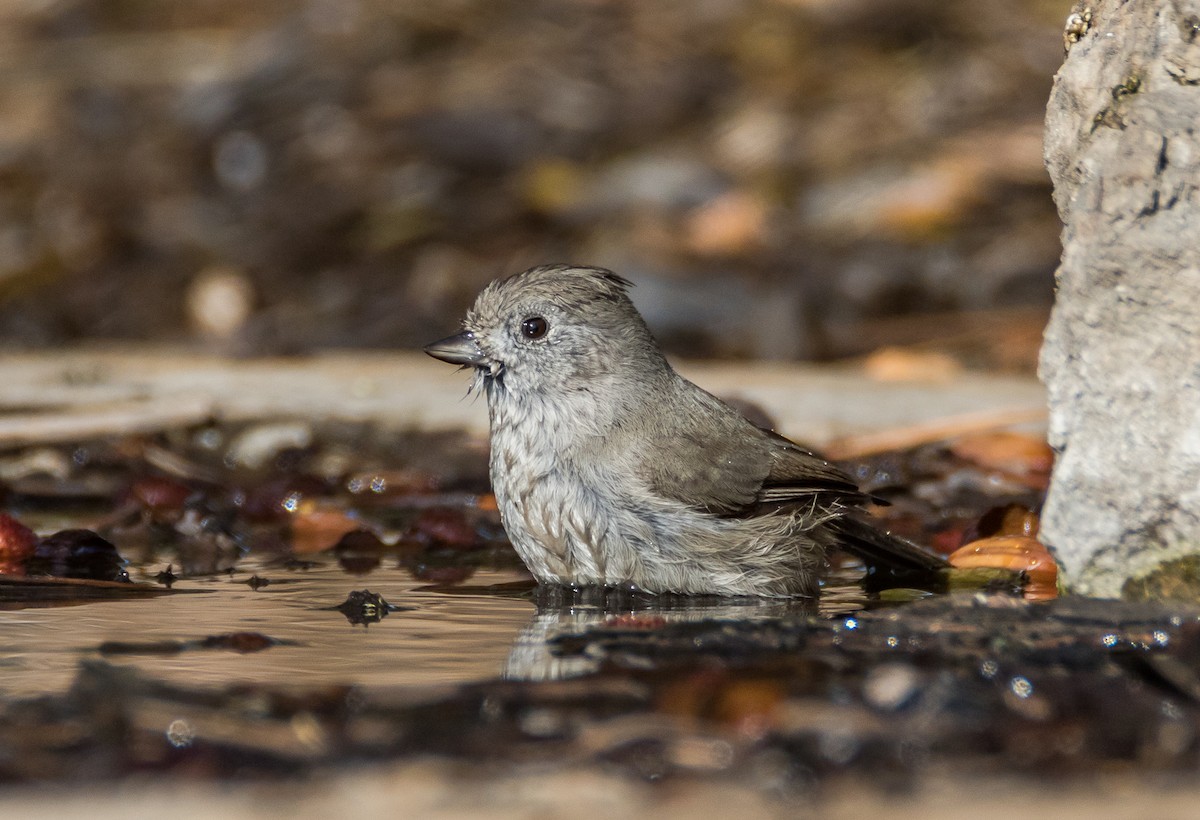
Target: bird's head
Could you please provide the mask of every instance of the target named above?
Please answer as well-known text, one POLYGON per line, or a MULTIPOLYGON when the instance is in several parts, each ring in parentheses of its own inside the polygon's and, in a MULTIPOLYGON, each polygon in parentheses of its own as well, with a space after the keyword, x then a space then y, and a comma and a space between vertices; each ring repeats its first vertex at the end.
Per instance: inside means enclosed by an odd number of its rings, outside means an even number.
POLYGON ((480 294, 464 320, 462 332, 424 347, 428 355, 452 363, 473 367, 490 396, 496 390, 521 394, 590 390, 599 379, 612 380, 627 375, 645 380, 647 366, 653 376, 667 366, 647 327, 626 293, 630 283, 608 270, 585 266, 545 265, 491 283, 480 294))

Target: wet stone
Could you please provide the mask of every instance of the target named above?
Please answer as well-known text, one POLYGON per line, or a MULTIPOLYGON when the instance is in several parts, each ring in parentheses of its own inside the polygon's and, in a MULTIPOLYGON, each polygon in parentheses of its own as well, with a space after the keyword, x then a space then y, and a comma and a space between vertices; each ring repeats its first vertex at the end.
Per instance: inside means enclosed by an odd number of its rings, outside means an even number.
POLYGON ((125 562, 113 544, 90 530, 72 529, 61 531, 40 540, 25 565, 28 574, 105 581, 130 581, 125 568, 125 562))
POLYGON ((361 624, 365 626, 379 622, 395 609, 380 595, 364 589, 352 591, 344 602, 335 608, 344 614, 349 622, 354 625, 361 624))

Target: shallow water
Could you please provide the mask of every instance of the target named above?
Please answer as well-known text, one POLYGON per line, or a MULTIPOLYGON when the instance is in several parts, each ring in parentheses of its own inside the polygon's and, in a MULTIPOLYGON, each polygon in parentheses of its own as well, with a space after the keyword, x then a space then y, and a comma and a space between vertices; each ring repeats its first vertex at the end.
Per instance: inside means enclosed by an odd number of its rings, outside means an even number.
MULTIPOLYGON (((635 614, 598 606, 568 606, 539 609, 527 598, 490 593, 486 586, 520 581, 521 574, 480 570, 465 588, 436 592, 401 569, 380 569, 365 575, 351 575, 332 562, 303 570, 285 570, 243 561, 236 575, 178 581, 171 595, 0 611, 0 699, 61 692, 70 685, 80 660, 101 657, 100 646, 106 642, 192 641, 230 632, 258 632, 283 643, 261 651, 242 654, 225 649, 192 649, 172 654, 103 654, 109 663, 136 667, 157 678, 193 686, 245 683, 302 685, 437 686, 504 677, 519 679, 547 679, 586 673, 591 667, 588 658, 555 656, 545 642, 556 633, 617 617, 666 621, 770 617, 796 610, 799 605, 786 602, 707 602, 659 609, 641 606, 635 614), (371 626, 353 625, 336 608, 351 591, 365 589, 381 595, 393 606, 403 608, 371 626), (271 581, 255 591, 245 582, 254 573, 271 581)), ((830 613, 857 609, 860 596, 854 587, 830 587, 821 608, 830 613)), ((152 576, 159 568, 133 568, 133 578, 152 576)))
MULTIPOLYGON (((0 697, 60 691, 69 684, 81 659, 98 657, 102 642, 188 641, 228 632, 255 631, 288 643, 245 655, 226 650, 192 650, 173 655, 133 654, 105 655, 110 663, 136 666, 161 678, 188 684, 264 683, 318 685, 323 683, 378 684, 447 684, 499 675, 514 638, 533 615, 535 606, 524 600, 488 595, 447 595, 417 590, 423 584, 401 570, 378 571, 366 576, 350 576, 334 564, 298 571, 257 568, 249 561, 238 575, 176 582, 176 594, 148 598, 0 612, 0 697), (390 604, 413 609, 394 612, 370 627, 352 625, 336 608, 352 590, 365 588, 382 595, 390 604), (270 585, 253 591, 245 582, 252 572, 271 580, 270 585)), ((479 573, 478 583, 511 582, 515 577, 496 573, 479 573)))

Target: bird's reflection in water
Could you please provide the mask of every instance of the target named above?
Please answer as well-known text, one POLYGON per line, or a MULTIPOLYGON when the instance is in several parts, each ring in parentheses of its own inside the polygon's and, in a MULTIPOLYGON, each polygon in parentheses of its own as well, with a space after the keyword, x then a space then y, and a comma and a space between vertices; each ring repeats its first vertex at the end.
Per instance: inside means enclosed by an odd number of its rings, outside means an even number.
POLYGON ((865 600, 862 589, 856 584, 826 584, 819 601, 809 598, 727 598, 715 596, 654 596, 633 590, 595 587, 583 588, 538 587, 534 594, 537 611, 515 640, 501 673, 505 679, 530 681, 563 679, 590 673, 598 668, 601 660, 585 653, 567 654, 556 651, 555 639, 564 635, 577 634, 597 625, 616 625, 632 629, 641 627, 652 629, 666 624, 720 620, 738 621, 765 620, 806 615, 831 617, 861 610, 865 600))

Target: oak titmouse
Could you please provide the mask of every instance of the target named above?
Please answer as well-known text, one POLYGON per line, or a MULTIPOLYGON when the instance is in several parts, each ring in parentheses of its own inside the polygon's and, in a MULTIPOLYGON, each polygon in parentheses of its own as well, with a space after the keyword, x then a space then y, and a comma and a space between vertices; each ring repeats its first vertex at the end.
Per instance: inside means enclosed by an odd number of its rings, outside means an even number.
POLYGON ((540 583, 570 585, 633 585, 647 592, 775 596, 815 595, 828 548, 845 546, 884 566, 928 572, 942 566, 942 560, 851 517, 868 498, 839 468, 789 440, 755 426, 723 402, 675 373, 625 292, 631 283, 606 269, 548 264, 487 285, 467 314, 460 334, 429 344, 424 350, 438 359, 474 368, 474 385, 486 394, 491 432, 490 474, 504 526, 518 554, 540 583))

